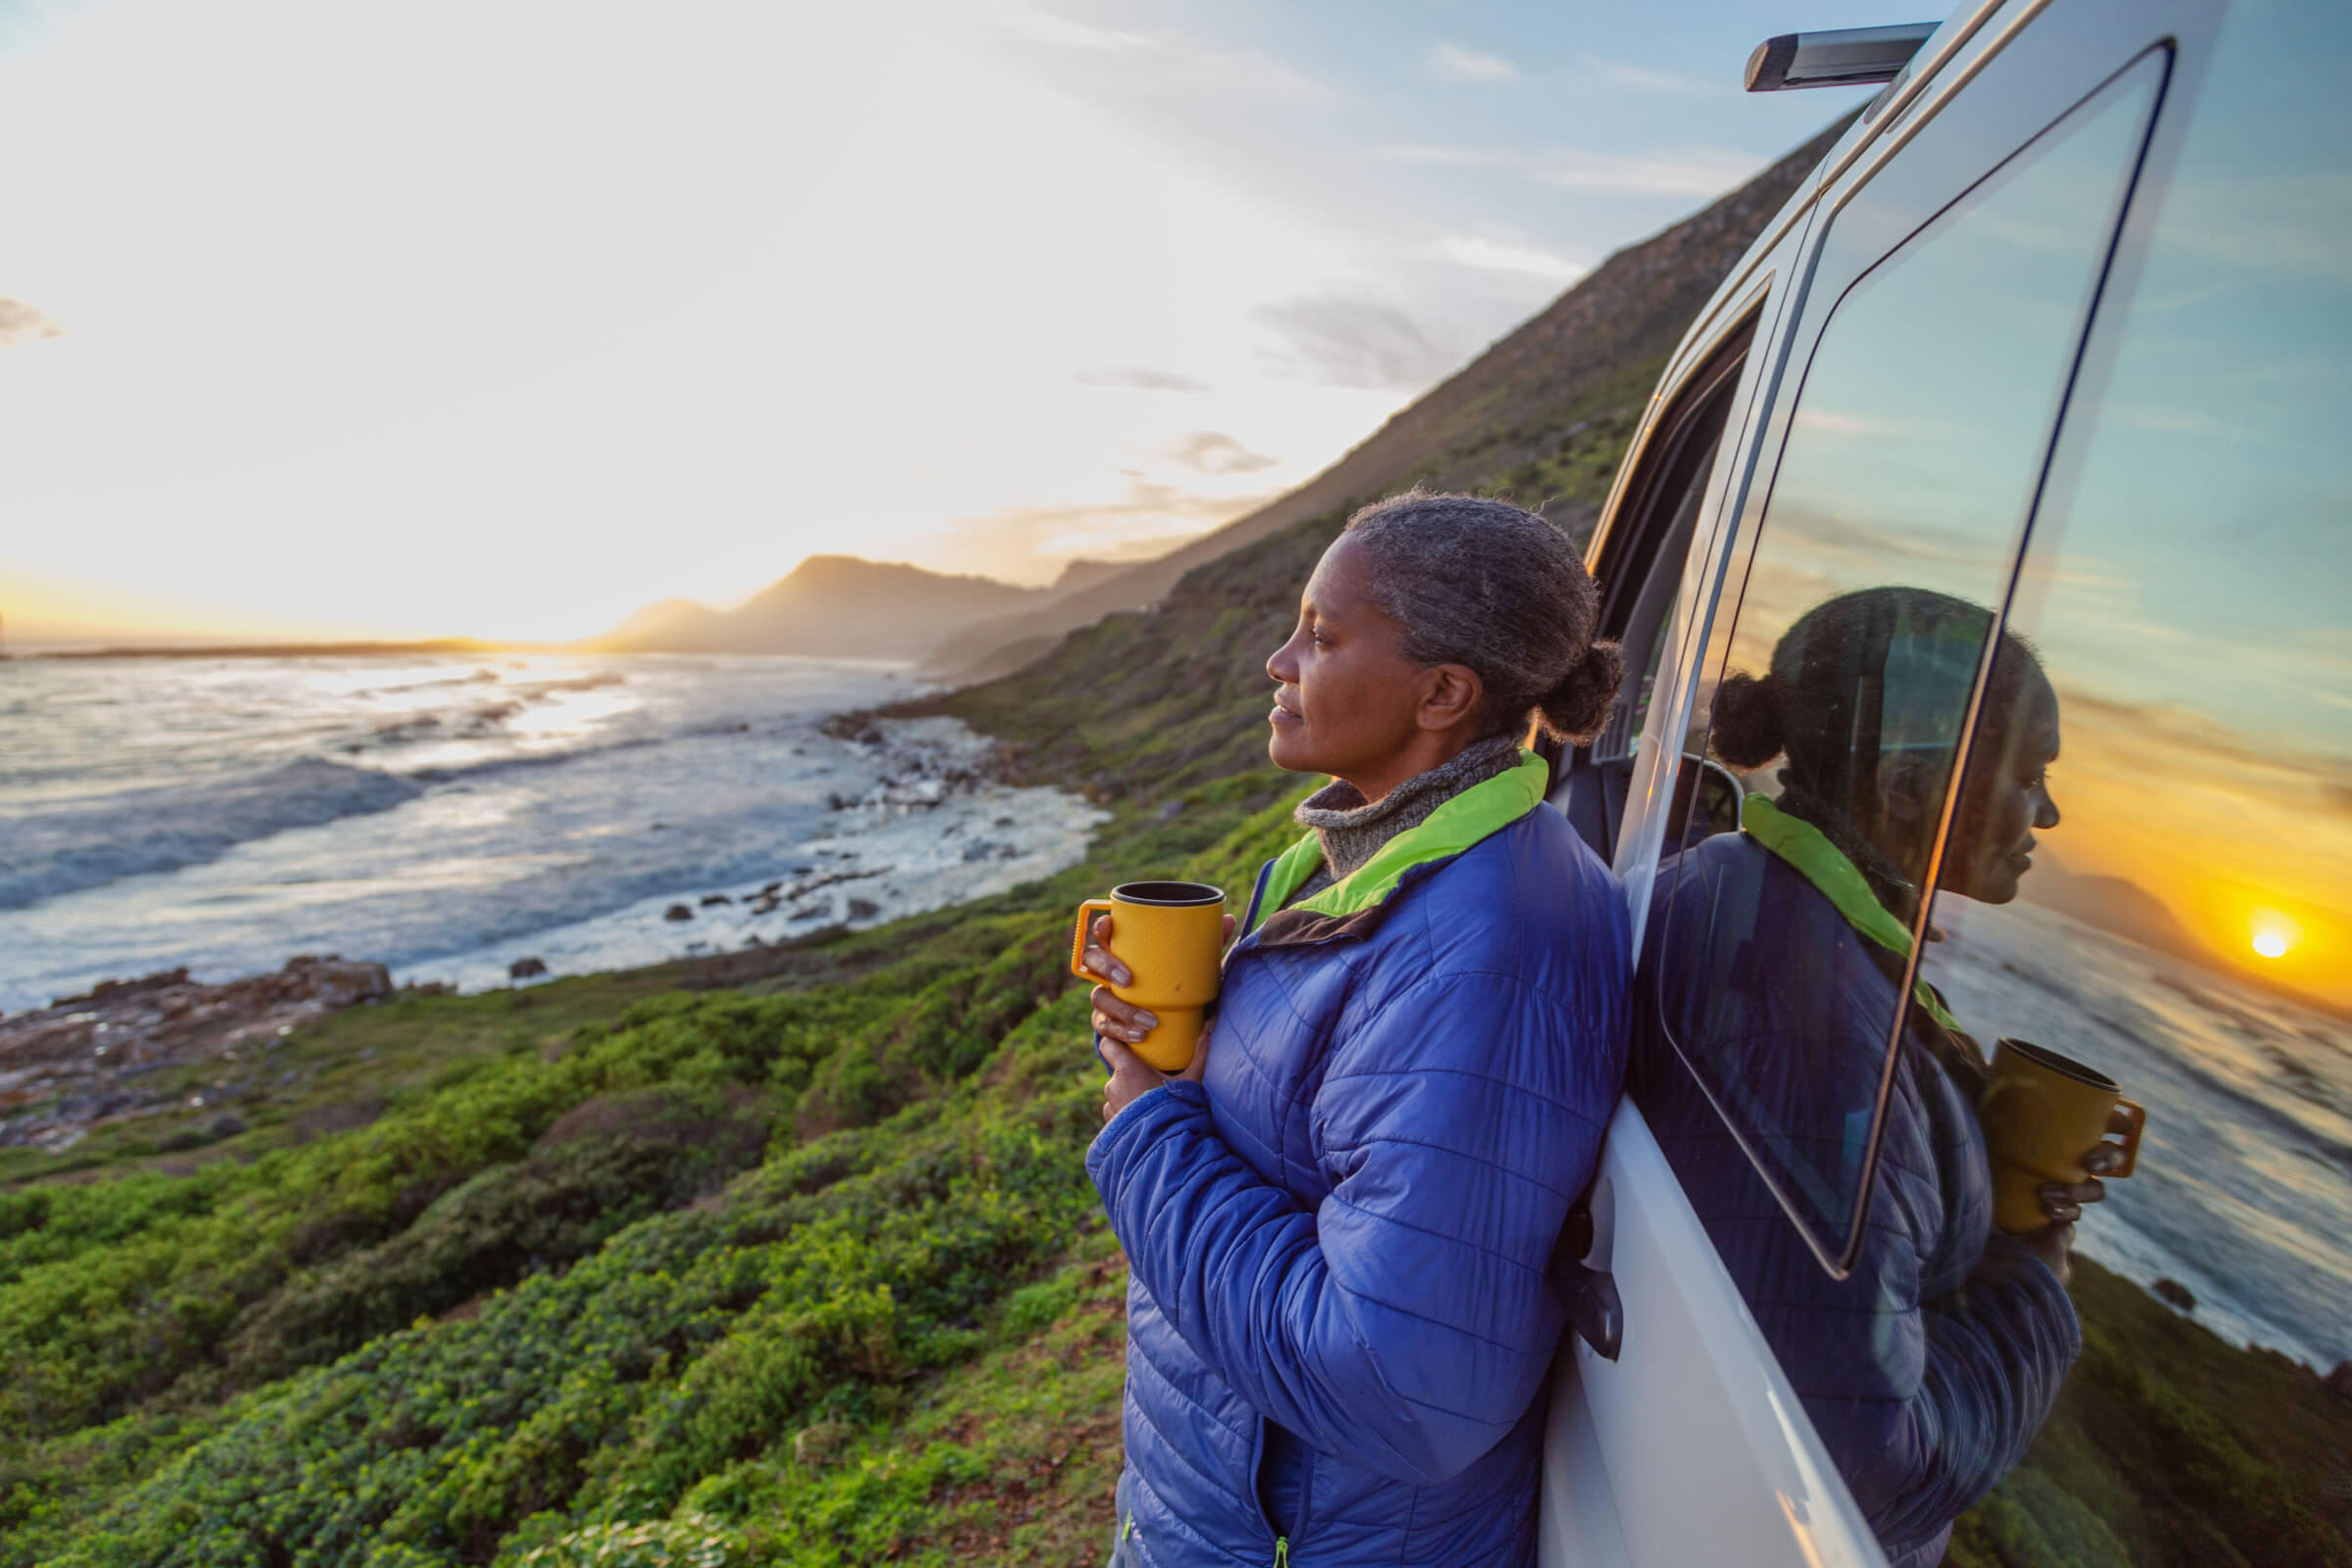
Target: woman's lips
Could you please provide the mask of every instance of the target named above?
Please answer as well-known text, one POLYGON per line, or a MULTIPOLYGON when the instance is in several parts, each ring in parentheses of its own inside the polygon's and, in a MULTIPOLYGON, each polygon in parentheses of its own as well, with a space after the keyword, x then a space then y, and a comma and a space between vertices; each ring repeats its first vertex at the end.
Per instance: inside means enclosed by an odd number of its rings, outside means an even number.
POLYGON ((1301 722, 1301 716, 1281 703, 1278 697, 1269 714, 1269 722, 1275 726, 1295 725, 1301 722))

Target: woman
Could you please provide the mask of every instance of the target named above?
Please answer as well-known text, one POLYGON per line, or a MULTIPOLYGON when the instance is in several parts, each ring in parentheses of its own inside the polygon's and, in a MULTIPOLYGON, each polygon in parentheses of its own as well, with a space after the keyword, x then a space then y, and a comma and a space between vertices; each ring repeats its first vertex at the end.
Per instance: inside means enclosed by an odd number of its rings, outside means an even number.
MULTIPOLYGON (((1155 1022, 1101 987, 1093 993, 1098 1048, 1113 1070, 1088 1166, 1132 1268, 1117 1563, 1532 1564, 1544 1378, 1564 1315, 1546 1271, 1569 1206, 1589 1181, 1621 1077, 1629 942, 1620 887, 1543 797, 1546 764, 1520 746, 1532 721, 1578 739, 1599 730, 1623 676, 1618 649, 1594 640, 1598 593, 1573 548, 1550 523, 1501 501, 1415 492, 1358 512, 1310 578, 1295 632, 1266 666, 1276 687, 1269 750, 1277 767, 1333 776, 1297 813, 1311 833, 1261 872, 1240 941, 1229 950, 1215 1029, 1182 1074, 1167 1080, 1128 1050, 1155 1022)), ((1104 919, 1084 959, 1098 978, 1122 981, 1104 919)))
MULTIPOLYGON (((1926 590, 1884 586, 1838 596, 1801 615, 1776 644, 1765 676, 1732 675, 1714 697, 1709 746, 1729 766, 1752 773, 1779 760, 1777 798, 1750 795, 1738 831, 1706 838, 1661 865, 1642 963, 1659 997, 1637 1021, 1634 1070, 1642 1108, 1784 1370, 1893 1562, 1906 1568, 1940 1561, 1954 1518, 2023 1457, 2079 1352, 2080 1329, 2064 1288, 2073 1220, 2104 1192, 2097 1179, 2041 1190, 2048 1226, 2021 1237, 1993 1231, 1989 1157, 1974 1112, 1988 1064, 1931 988, 1898 998, 1968 699, 1992 617, 1983 607, 1926 590), (1756 1170, 1761 1162, 1835 1252, 1861 1185, 1860 1151, 1882 1079, 1892 1086, 1858 1250, 1843 1280, 1821 1266, 1756 1170), (1891 1081, 1884 1069, 1898 1010, 1906 1015, 1891 1081), (1726 1118, 1738 1119, 1752 1149, 1735 1144, 1726 1118)), ((2016 898, 2038 839, 2060 821, 2045 773, 2059 751, 2058 699, 2030 647, 2005 635, 1991 675, 1935 883, 1940 891, 1993 905, 2016 898)), ((2085 1160, 2092 1173, 2114 1168, 2104 1147, 2085 1160)))

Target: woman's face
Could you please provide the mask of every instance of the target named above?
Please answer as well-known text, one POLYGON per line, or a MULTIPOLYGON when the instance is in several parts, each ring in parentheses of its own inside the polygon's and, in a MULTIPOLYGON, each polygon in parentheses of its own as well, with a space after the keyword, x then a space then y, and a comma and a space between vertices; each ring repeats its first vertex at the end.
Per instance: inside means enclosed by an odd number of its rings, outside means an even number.
POLYGON ((1389 778, 1419 745, 1432 675, 1404 656, 1402 627, 1371 602, 1367 564, 1356 541, 1345 534, 1326 550, 1302 594, 1299 620, 1292 636, 1267 662, 1267 673, 1277 684, 1268 754, 1276 766, 1289 771, 1329 774, 1355 784, 1371 800, 1419 768, 1389 778))
POLYGON ((2049 791, 2046 771, 2059 754, 2058 704, 2046 678, 2036 670, 2025 677, 2024 689, 2007 714, 1985 713, 1972 764, 1964 779, 1939 881, 1942 888, 1981 902, 2000 905, 2015 898, 2037 843, 2034 831, 2055 828, 2061 817, 2049 791))

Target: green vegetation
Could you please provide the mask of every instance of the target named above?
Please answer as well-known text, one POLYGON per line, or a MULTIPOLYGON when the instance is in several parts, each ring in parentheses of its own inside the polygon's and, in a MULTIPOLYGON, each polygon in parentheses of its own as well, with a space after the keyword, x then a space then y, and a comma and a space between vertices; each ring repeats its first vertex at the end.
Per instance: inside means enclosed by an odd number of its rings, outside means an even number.
MULTIPOLYGON (((1246 891, 1258 864, 1287 842, 1298 783, 1264 762, 1265 655, 1288 634, 1299 584, 1351 506, 1336 495, 1320 511, 1193 570, 1157 605, 1077 631, 1020 673, 905 710, 953 713, 1005 739, 1017 774, 1084 789, 1115 812, 1086 866, 1004 896, 821 944, 466 997, 411 997, 324 1020, 269 1049, 278 1091, 216 1142, 192 1135, 204 1114, 123 1122, 61 1156, 0 1150, 0 1565, 533 1564, 537 1568, 1100 1562, 1118 1465, 1126 1271, 1081 1167, 1101 1082, 1066 956, 1070 910, 1116 879, 1177 873, 1246 891)), ((1950 1560, 1967 1568, 2098 1568, 2111 1564, 2352 1564, 2352 1409, 2300 1365, 2232 1348, 2124 1282, 2081 1264, 2086 1360, 2027 1465, 1960 1523, 1950 1560)), ((1397 481, 1495 487, 1589 525, 1672 337, 1779 199, 1759 183, 1610 265, 1633 281, 1606 300, 1579 290, 1390 427, 1413 442, 1397 481)))
MULTIPOLYGON (((0 1197, 0 1565, 1098 1563, 1118 1463, 1125 1269, 1081 1168, 1101 1072, 1084 1047, 1083 996, 1066 974, 1067 911, 1115 879, 1175 869, 1239 889, 1287 838, 1297 783, 1263 766, 1258 659, 1288 625, 1288 593, 1338 520, 1326 516, 1198 571, 1159 609, 1078 633, 1037 669, 938 702, 1008 736, 1024 771, 1080 781, 1116 812, 1088 866, 992 900, 761 960, 736 989, 692 991, 711 971, 678 967, 470 997, 412 997, 325 1020, 282 1046, 294 1087, 236 1137, 185 1157, 159 1152, 172 1128, 15 1169, 0 1197), (1064 693, 1081 671, 1100 718, 1071 726, 1064 693)), ((2083 1367, 2027 1466, 1961 1523, 1951 1560, 1968 1568, 2352 1561, 2352 1411, 2304 1367, 2236 1349, 2088 1263, 2077 1283, 2089 1340, 2083 1367)))
POLYGON ((1170 821, 1127 808, 1093 866, 960 912, 837 941, 745 990, 636 996, 612 977, 471 998, 414 998, 347 1014, 308 1029, 287 1050, 337 1064, 210 1163, 171 1170, 127 1148, 94 1180, 26 1179, 0 1196, 0 1563, 956 1561, 998 1548, 1025 1560, 1085 1560, 1097 1545, 1115 1461, 1123 1274, 1081 1169, 1101 1074, 1084 1047, 1082 996, 1066 974, 1067 910, 1105 879, 1175 865, 1232 885, 1288 835, 1285 802, 1259 808, 1264 781, 1224 781, 1170 821))

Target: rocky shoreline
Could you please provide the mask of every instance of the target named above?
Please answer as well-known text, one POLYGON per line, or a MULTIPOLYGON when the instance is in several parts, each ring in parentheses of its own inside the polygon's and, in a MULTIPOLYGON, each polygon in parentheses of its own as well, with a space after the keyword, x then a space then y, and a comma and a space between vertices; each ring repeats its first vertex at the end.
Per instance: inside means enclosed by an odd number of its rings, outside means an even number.
MULTIPOLYGON (((302 954, 279 970, 208 985, 183 968, 110 982, 0 1020, 0 1149, 23 1147, 63 1154, 104 1123, 216 1107, 220 1114, 187 1136, 208 1143, 244 1129, 232 1106, 271 1091, 279 1072, 269 1056, 299 1025, 352 1006, 457 988, 440 980, 398 987, 386 965, 302 954), (216 1074, 194 1093, 162 1087, 173 1068, 216 1074)), ((617 970, 678 963, 682 986, 738 984, 765 971, 762 955, 805 948, 865 925, 982 893, 939 885, 936 898, 921 897, 923 879, 980 883, 1031 857, 1018 814, 991 809, 992 799, 1011 796, 998 744, 949 719, 888 719, 856 711, 824 721, 825 735, 869 754, 879 778, 868 789, 828 799, 831 832, 806 856, 758 885, 668 900, 656 918, 676 936, 665 953, 617 970), (902 865, 909 842, 921 842, 932 865, 902 865), (936 832, 909 834, 912 820, 943 820, 936 832)), ((535 951, 499 962, 504 984, 520 984, 585 971, 535 951)))
POLYGON ((0 1018, 0 1148, 30 1146, 54 1154, 70 1149, 100 1123, 218 1105, 223 1113, 205 1130, 221 1138, 244 1128, 227 1107, 264 1088, 273 1075, 269 1054, 299 1025, 346 1008, 398 994, 385 965, 303 954, 276 972, 210 985, 191 979, 185 967, 134 979, 105 982, 85 994, 58 999, 50 1007, 0 1018), (165 1069, 218 1067, 228 1075, 191 1096, 163 1090, 151 1080, 165 1069))

